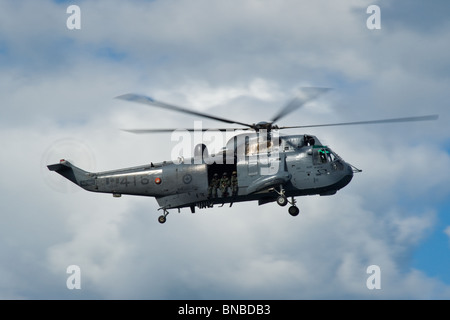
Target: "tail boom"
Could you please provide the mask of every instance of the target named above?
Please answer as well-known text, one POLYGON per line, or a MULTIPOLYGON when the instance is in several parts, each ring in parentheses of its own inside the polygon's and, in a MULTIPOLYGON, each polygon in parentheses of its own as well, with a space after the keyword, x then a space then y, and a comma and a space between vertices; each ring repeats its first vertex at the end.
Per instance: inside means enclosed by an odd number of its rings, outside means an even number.
POLYGON ((84 189, 91 191, 96 191, 95 184, 96 186, 94 174, 85 171, 75 166, 68 161, 63 159, 57 164, 53 164, 47 166, 50 171, 54 171, 74 183, 78 185, 84 189))

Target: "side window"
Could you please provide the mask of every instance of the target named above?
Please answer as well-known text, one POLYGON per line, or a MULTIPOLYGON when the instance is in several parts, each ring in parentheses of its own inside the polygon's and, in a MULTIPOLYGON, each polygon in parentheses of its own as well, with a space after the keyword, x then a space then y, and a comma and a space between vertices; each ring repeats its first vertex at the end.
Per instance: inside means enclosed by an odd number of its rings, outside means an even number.
POLYGON ((329 162, 333 162, 335 159, 334 155, 326 148, 314 148, 313 151, 313 164, 317 165, 322 164, 329 162))
POLYGON ((327 163, 327 153, 326 149, 319 149, 319 153, 320 163, 327 163))

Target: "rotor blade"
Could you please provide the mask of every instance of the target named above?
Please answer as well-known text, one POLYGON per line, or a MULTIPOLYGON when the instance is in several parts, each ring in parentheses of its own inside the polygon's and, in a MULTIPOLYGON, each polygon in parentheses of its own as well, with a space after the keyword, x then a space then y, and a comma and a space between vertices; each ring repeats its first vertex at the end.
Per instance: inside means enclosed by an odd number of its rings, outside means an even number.
POLYGON ((294 98, 287 104, 273 117, 271 121, 273 123, 304 105, 306 103, 316 98, 322 94, 330 90, 330 88, 312 87, 307 87, 305 88, 301 88, 299 94, 294 98))
POLYGON ((118 99, 136 102, 152 106, 155 106, 175 111, 185 113, 215 120, 227 123, 234 124, 239 124, 248 127, 252 127, 252 125, 244 123, 215 116, 183 108, 155 100, 153 98, 141 95, 135 94, 129 93, 131 94, 126 94, 116 97, 118 99))
POLYGON ((123 131, 137 134, 158 133, 165 133, 179 131, 187 131, 192 132, 196 131, 196 132, 200 131, 204 132, 208 131, 210 132, 214 131, 225 132, 231 130, 235 131, 240 130, 254 130, 250 128, 214 128, 202 129, 182 128, 178 128, 176 129, 172 128, 170 129, 120 129, 123 131))
POLYGON ((425 115, 427 116, 407 117, 401 118, 385 119, 368 121, 346 122, 341 123, 323 124, 311 125, 295 126, 291 126, 279 127, 279 129, 303 128, 314 127, 337 126, 352 125, 369 124, 390 123, 407 122, 420 121, 437 120, 439 116, 437 115, 425 115))

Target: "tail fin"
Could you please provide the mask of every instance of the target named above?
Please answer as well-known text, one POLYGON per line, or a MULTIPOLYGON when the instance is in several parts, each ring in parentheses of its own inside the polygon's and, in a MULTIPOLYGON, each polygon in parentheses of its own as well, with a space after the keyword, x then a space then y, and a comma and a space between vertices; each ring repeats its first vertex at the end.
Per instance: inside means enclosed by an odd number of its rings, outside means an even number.
POLYGON ((76 184, 85 189, 89 190, 91 186, 94 187, 95 185, 95 178, 90 173, 83 170, 73 165, 69 161, 63 160, 59 161, 61 163, 49 165, 47 166, 50 171, 54 171, 76 184))

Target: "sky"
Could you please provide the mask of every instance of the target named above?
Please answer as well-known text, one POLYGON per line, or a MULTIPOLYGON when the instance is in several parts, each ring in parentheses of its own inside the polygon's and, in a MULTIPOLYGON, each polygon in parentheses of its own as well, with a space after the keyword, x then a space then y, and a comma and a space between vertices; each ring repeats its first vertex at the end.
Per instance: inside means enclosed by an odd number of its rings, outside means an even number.
POLYGON ((4 1, 0 1, 0 175, 0 299, 360 299, 450 299, 450 170, 450 133, 448 126, 450 26, 448 1, 304 1, 233 1, 188 0, 144 1, 4 1), (165 225, 158 224, 159 208, 154 198, 128 196, 116 197, 84 191, 45 167, 63 158, 88 171, 104 171, 169 160, 175 143, 170 134, 138 135, 119 130, 137 128, 186 128, 201 120, 204 128, 224 124, 113 98, 126 93, 146 94, 159 100, 238 121, 253 123, 270 119, 303 86, 327 87, 333 89, 278 122, 285 126, 354 121, 439 114, 438 121, 287 130, 285 134, 313 134, 351 164, 363 170, 346 187, 329 197, 311 196, 297 198, 300 214, 294 218, 275 203, 258 206, 257 202, 247 202, 190 213, 189 209, 171 212, 165 225), (380 6, 380 29, 368 29, 369 5, 380 6), (68 289, 69 266, 79 267, 81 289, 68 289), (72 12, 66 13, 70 4, 80 7, 80 29, 69 29, 72 12), (366 270, 378 265, 380 289, 368 289, 367 282, 372 274, 366 270))

